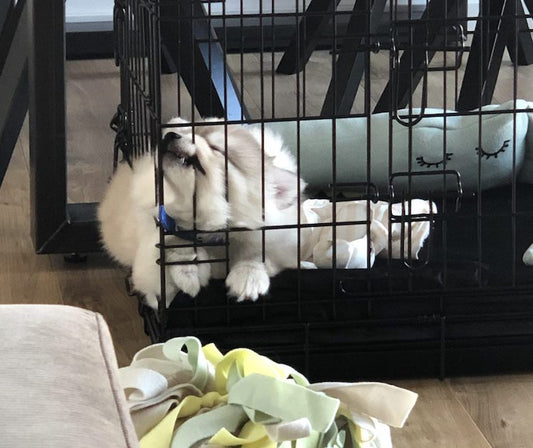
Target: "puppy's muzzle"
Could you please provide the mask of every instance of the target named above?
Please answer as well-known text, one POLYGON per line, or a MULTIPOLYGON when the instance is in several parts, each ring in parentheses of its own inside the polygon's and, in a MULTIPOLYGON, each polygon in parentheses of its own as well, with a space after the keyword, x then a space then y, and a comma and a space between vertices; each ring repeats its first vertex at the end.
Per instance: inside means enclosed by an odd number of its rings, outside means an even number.
POLYGON ((197 156, 187 154, 180 146, 179 142, 182 138, 182 136, 174 132, 169 132, 163 137, 162 144, 162 150, 164 155, 168 154, 180 165, 187 167, 192 167, 200 172, 204 175, 207 175, 197 156))

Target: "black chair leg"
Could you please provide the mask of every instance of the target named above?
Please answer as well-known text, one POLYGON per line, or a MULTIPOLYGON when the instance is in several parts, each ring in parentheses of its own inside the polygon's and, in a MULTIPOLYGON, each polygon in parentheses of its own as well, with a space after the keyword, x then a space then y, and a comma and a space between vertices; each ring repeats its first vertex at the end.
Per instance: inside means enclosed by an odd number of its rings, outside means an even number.
POLYGON ((519 65, 529 65, 533 63, 533 42, 525 16, 525 12, 521 2, 518 1, 516 15, 517 19, 513 21, 513 32, 510 33, 507 43, 507 47, 511 60, 519 65), (516 36, 516 42, 515 39, 515 34, 516 36))
POLYGON ((296 74, 304 68, 316 46, 321 35, 324 29, 331 19, 340 0, 312 0, 307 9, 305 15, 298 25, 298 28, 277 67, 276 72, 282 74, 296 74))
POLYGON ((167 2, 161 5, 161 16, 179 17, 178 23, 162 21, 161 26, 162 54, 162 70, 171 73, 178 71, 188 90, 201 116, 212 116, 223 117, 226 112, 228 120, 239 120, 248 118, 248 113, 242 104, 231 72, 225 63, 224 52, 211 27, 202 4, 199 0, 194 2, 179 0, 174 4, 167 2))
POLYGON ((373 113, 386 112, 392 108, 401 109, 406 107, 414 91, 427 70, 426 63, 430 63, 438 48, 443 48, 445 41, 445 33, 447 33, 446 19, 455 14, 457 6, 456 0, 431 0, 420 19, 420 23, 415 25, 412 35, 412 40, 401 56, 396 75, 397 85, 393 85, 395 79, 389 80, 375 108, 373 113))
POLYGON ((28 109, 28 100, 29 90, 28 86, 27 43, 27 18, 25 0, 19 0, 16 6, 11 2, 4 2, 0 7, 0 98, 3 98, 0 102, 0 187, 3 181, 6 172, 28 109))
POLYGON ((344 115, 349 114, 356 96, 366 65, 366 60, 371 42, 363 36, 371 35, 377 31, 387 0, 357 0, 344 38, 341 46, 340 51, 321 112, 321 116, 329 116, 333 114, 344 115), (370 23, 370 31, 367 33, 368 19, 370 23), (360 49, 362 41, 367 48, 360 49))
POLYGON ((481 4, 481 17, 477 23, 472 42, 470 54, 468 59, 458 100, 456 106, 456 110, 465 111, 476 109, 491 102, 505 48, 513 31, 514 13, 514 0, 492 0, 488 2, 484 0, 481 4))
POLYGON ((25 67, 12 98, 7 119, 0 131, 0 186, 1 186, 17 141, 28 110, 28 82, 27 67, 25 67))

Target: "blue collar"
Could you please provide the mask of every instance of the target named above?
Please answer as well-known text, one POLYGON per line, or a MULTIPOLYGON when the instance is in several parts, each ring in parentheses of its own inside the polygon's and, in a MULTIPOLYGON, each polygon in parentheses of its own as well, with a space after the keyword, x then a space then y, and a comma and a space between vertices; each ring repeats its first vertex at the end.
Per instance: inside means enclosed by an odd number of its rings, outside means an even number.
POLYGON ((180 228, 177 224, 175 219, 168 215, 163 205, 159 205, 159 221, 164 230, 175 235, 184 240, 201 245, 207 242, 215 243, 221 243, 224 241, 224 237, 219 233, 205 234, 207 233, 201 233, 195 230, 187 230, 180 228))
POLYGON ((179 227, 176 222, 175 219, 168 215, 163 205, 159 205, 159 221, 166 232, 175 234, 181 238, 188 241, 195 242, 201 242, 197 236, 197 232, 193 230, 184 230, 179 227))

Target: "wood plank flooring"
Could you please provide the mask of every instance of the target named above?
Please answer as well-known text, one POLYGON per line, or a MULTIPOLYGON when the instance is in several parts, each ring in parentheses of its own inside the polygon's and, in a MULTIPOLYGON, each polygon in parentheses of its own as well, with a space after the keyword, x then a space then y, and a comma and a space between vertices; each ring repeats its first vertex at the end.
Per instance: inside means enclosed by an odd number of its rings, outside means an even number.
POLYGON ((3 183, 0 189, 0 303, 29 303, 62 304, 82 307, 103 313, 109 325, 116 347, 117 357, 121 365, 126 365, 137 350, 150 343, 149 338, 144 334, 142 323, 137 313, 135 300, 127 295, 124 288, 124 272, 110 261, 102 254, 91 254, 86 263, 74 264, 66 263, 61 255, 35 255, 30 235, 29 186, 29 173, 27 156, 28 134, 25 126, 14 153, 3 183))
POLYGON ((441 381, 430 379, 423 379, 419 380, 412 380, 394 381, 396 385, 415 391, 419 394, 419 399, 410 417, 403 429, 393 429, 392 436, 395 447, 425 447, 488 448, 492 446, 488 441, 483 433, 461 402, 457 399, 449 381, 441 381))
MULTIPOLYGON (((135 300, 127 296, 124 286, 124 272, 101 254, 91 254, 85 264, 67 264, 60 255, 36 255, 33 250, 29 226, 28 130, 26 126, 22 133, 0 192, 0 303, 54 303, 84 307, 102 313, 110 326, 120 365, 126 365, 137 350, 150 343, 143 331, 143 323, 137 314, 135 300)), ((396 380, 391 382, 419 393, 420 398, 405 428, 392 430, 395 448, 455 447, 460 448, 524 448, 533 446, 533 374, 445 379, 396 380)), ((69 196, 72 201, 91 201, 100 199, 111 171, 113 133, 107 127, 118 102, 118 75, 112 61, 76 61, 67 63, 69 170, 69 196)), ((259 116, 263 104, 264 113, 276 116, 289 116, 296 112, 298 98, 295 78, 275 78, 275 96, 270 95, 272 80, 264 82, 264 99, 258 98, 257 56, 247 55, 245 59, 245 87, 252 115, 259 116)), ((308 65, 306 82, 308 91, 305 102, 307 114, 318 110, 330 76, 323 63, 330 55, 316 52, 308 65)), ((372 98, 374 103, 385 81, 380 73, 386 65, 387 60, 376 60, 372 73, 376 75, 372 98)), ((520 67, 520 96, 527 98, 533 76, 532 67, 520 67)), ((495 100, 504 101, 512 87, 513 74, 505 73, 497 89, 495 100)), ((170 77, 163 82, 170 89, 175 88, 175 82, 170 77)), ((240 57, 232 56, 229 63, 238 68, 240 57)), ((170 104, 165 113, 172 116, 178 109, 170 104)), ((361 91, 354 107, 361 107, 361 91)), ((265 57, 264 63, 271 68, 272 62, 265 57)))

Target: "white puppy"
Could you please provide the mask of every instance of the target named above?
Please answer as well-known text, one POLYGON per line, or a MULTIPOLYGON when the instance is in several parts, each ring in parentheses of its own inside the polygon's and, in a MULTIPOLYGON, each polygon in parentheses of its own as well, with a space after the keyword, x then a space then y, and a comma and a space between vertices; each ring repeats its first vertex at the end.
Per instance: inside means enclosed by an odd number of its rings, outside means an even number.
MULTIPOLYGON (((305 188, 305 183, 297 177, 294 159, 284 148, 281 138, 267 131, 234 125, 226 126, 217 120, 209 119, 192 128, 178 118, 170 121, 175 127, 165 129, 162 147, 163 201, 166 213, 173 218, 180 229, 214 231, 230 228, 258 229, 263 226, 292 225, 298 221, 298 192, 305 188)), ((225 280, 229 294, 240 300, 255 300, 268 291, 271 277, 283 269, 296 266, 297 256, 297 232, 293 229, 264 230, 229 232, 229 245, 227 251, 225 247, 193 247, 191 242, 173 235, 166 237, 166 245, 173 247, 163 252, 166 262, 179 263, 167 265, 165 273, 166 304, 170 304, 178 290, 194 296, 208 283, 210 277, 223 278, 226 274, 226 263, 200 263, 202 261, 229 257, 229 272, 225 280)), ((146 304, 157 309, 157 298, 161 295, 159 258, 161 254, 158 246, 160 232, 154 221, 160 216, 156 204, 154 156, 148 154, 134 161, 133 168, 124 163, 120 164, 97 211, 104 248, 120 263, 131 268, 134 288, 145 296, 146 304)), ((211 239, 210 234, 206 234, 203 239, 211 239)))

